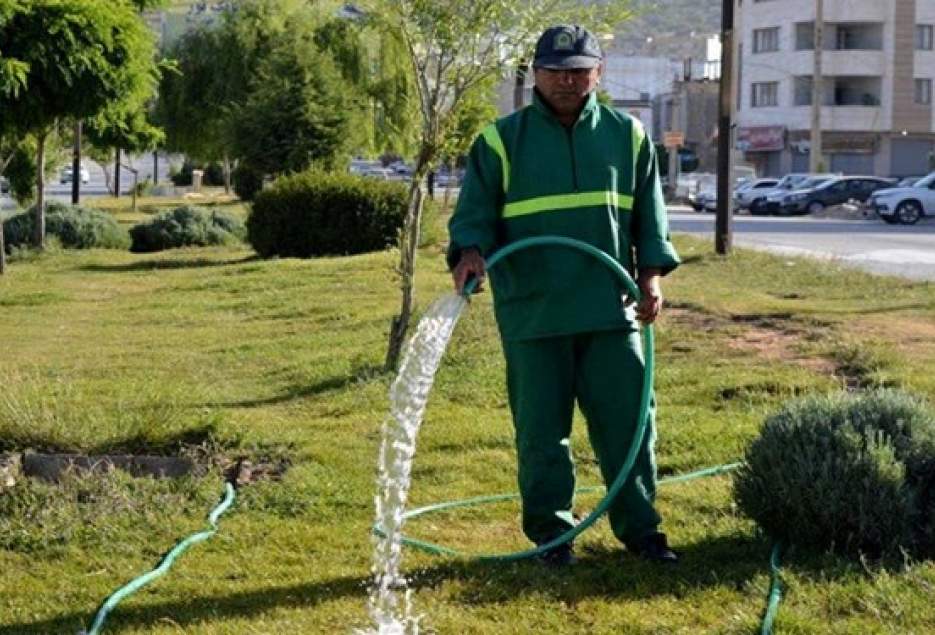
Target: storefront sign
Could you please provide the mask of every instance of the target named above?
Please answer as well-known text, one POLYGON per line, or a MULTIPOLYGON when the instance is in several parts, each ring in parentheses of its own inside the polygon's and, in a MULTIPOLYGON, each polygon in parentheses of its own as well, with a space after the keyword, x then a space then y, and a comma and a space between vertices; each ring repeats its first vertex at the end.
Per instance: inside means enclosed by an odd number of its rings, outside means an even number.
POLYGON ((736 148, 739 150, 749 152, 763 152, 784 150, 785 144, 785 134, 786 128, 783 126, 763 126, 761 127, 742 127, 738 129, 737 135, 736 148))

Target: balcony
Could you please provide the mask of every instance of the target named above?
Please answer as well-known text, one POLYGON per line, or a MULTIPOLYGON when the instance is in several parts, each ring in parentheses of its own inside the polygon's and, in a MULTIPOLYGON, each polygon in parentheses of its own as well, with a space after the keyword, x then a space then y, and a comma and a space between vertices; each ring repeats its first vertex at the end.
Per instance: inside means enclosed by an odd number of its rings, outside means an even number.
MULTIPOLYGON (((882 103, 882 78, 875 76, 837 76, 835 77, 825 77, 822 88, 823 97, 822 106, 874 107, 880 107, 882 103)), ((793 83, 793 106, 810 106, 812 102, 812 76, 796 76, 793 83)))
MULTIPOLYGON (((874 22, 855 22, 853 23, 825 23, 825 27, 823 39, 823 51, 883 51, 883 24, 874 22)), ((803 22, 795 24, 795 50, 814 50, 814 22, 803 22)))

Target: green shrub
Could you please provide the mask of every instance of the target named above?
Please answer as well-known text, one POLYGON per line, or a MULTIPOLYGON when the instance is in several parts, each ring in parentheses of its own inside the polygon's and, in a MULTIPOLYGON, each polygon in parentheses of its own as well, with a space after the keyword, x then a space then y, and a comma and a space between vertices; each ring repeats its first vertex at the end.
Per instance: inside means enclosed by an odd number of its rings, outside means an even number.
POLYGON ((237 168, 233 171, 232 176, 234 191, 241 200, 248 201, 254 200, 255 196, 262 189, 264 174, 259 171, 244 163, 240 163, 237 168))
POLYGON ((863 553, 875 556, 898 553, 900 549, 925 555, 935 554, 935 416, 922 401, 898 391, 879 390, 866 393, 804 398, 787 403, 781 411, 767 418, 760 436, 748 447, 744 465, 735 476, 734 489, 739 507, 773 537, 797 545, 853 555, 863 553))
MULTIPOLYGON (((103 248, 126 249, 130 242, 126 231, 122 229, 112 215, 102 211, 78 206, 72 206, 54 201, 47 203, 45 216, 46 228, 46 236, 56 237, 63 248, 78 249, 103 248)), ((5 243, 8 251, 29 246, 32 242, 35 207, 4 220, 5 243)))
POLYGON ((407 192, 404 184, 371 180, 345 174, 309 171, 277 180, 272 186, 258 193, 247 221, 248 240, 261 256, 303 257, 353 254, 381 250, 396 243, 406 210, 407 192))
POLYGON ((233 244, 243 239, 245 231, 243 224, 239 219, 224 213, 186 205, 173 210, 161 213, 149 221, 135 226, 129 231, 132 241, 131 252, 152 252, 187 246, 200 246, 233 244))
POLYGON ((170 173, 170 179, 174 185, 179 187, 186 186, 191 186, 193 182, 193 169, 200 169, 203 171, 202 184, 206 186, 224 186, 224 172, 222 164, 216 162, 199 166, 188 160, 186 160, 178 171, 174 171, 170 173))

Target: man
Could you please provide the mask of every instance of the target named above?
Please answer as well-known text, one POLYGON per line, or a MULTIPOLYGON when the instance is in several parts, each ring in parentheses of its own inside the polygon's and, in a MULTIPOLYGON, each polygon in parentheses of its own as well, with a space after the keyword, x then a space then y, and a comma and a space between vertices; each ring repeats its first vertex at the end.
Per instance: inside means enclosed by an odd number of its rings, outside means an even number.
MULTIPOLYGON (((469 278, 485 279, 484 257, 511 242, 531 236, 558 235, 585 241, 613 256, 637 276, 642 299, 635 311, 615 276, 592 256, 560 246, 520 250, 492 270, 495 310, 507 364, 507 385, 516 434, 524 532, 535 544, 544 544, 573 526, 574 469, 568 442, 575 400, 587 419, 590 440, 608 486, 616 477, 627 454, 637 423, 643 364, 636 319, 649 324, 658 316, 662 303, 659 279, 680 263, 668 237, 667 223, 653 146, 638 120, 597 103, 596 90, 602 71, 602 54, 595 36, 579 26, 562 25, 547 29, 537 43, 534 60, 535 84, 533 104, 488 126, 472 146, 465 180, 450 226, 449 264, 459 294, 469 278)), ((658 528, 661 520, 654 508, 656 479, 653 449, 655 433, 652 411, 644 441, 630 476, 608 512, 611 528, 630 551, 654 561, 675 562, 677 557, 658 528)), ((551 548, 542 558, 547 564, 563 565, 575 562, 571 544, 551 548)))

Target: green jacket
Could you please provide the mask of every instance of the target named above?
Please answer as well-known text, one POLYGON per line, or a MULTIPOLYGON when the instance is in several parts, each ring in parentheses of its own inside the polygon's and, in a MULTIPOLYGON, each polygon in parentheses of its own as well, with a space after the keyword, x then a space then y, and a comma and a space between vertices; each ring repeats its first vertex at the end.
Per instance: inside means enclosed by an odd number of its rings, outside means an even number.
MULTIPOLYGON (((669 239, 666 214, 653 145, 637 119, 599 104, 592 93, 573 129, 563 127, 537 94, 533 104, 491 124, 473 144, 461 193, 450 223, 449 268, 457 264, 462 248, 477 247, 485 258, 502 246, 528 236, 559 235, 585 241, 613 256, 633 274, 637 267, 661 269, 665 275, 680 263, 669 239)), ((518 340, 612 329, 636 329, 634 308, 623 308, 621 284, 606 267, 591 256, 562 246, 526 249, 505 259, 490 271, 497 320, 503 340, 518 340)))

